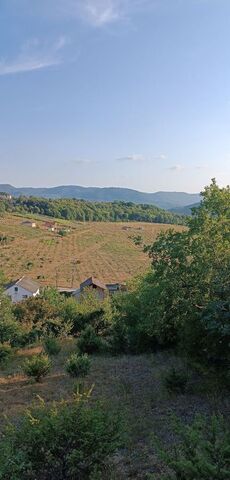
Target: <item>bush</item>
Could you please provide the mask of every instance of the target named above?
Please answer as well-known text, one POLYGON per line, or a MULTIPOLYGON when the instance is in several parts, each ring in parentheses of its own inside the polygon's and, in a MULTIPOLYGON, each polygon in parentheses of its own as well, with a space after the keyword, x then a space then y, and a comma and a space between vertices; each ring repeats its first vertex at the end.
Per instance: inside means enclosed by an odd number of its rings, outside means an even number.
POLYGON ((82 332, 78 340, 78 350, 82 353, 86 353, 90 354, 95 353, 102 351, 105 349, 105 345, 103 341, 95 332, 94 328, 90 325, 89 324, 82 332))
POLYGON ((101 478, 108 458, 120 445, 121 439, 121 425, 120 416, 111 411, 107 411, 100 403, 89 408, 87 402, 77 400, 69 405, 63 402, 58 403, 49 407, 42 402, 40 406, 26 413, 21 420, 13 428, 12 424, 5 432, 0 444, 0 480, 77 480, 85 480, 101 478))
POLYGON ((229 423, 220 415, 214 415, 211 419, 203 416, 197 416, 191 426, 183 425, 179 419, 174 420, 174 430, 179 438, 179 444, 174 448, 172 452, 166 451, 160 447, 161 458, 163 458, 170 469, 171 473, 163 477, 167 480, 228 480, 230 468, 230 432, 229 423))
POLYGON ((12 350, 10 345, 6 344, 0 344, 0 364, 2 364, 8 361, 10 358, 12 354, 12 350))
POLYGON ((185 393, 188 380, 188 375, 186 371, 181 369, 177 369, 173 367, 165 374, 164 380, 164 384, 167 389, 169 392, 180 393, 185 393))
POLYGON ((32 357, 25 362, 23 366, 24 373, 29 377, 33 378, 38 382, 49 373, 51 367, 51 363, 49 359, 48 355, 40 354, 42 355, 36 355, 32 357))
POLYGON ((69 375, 73 377, 83 377, 87 375, 90 369, 91 364, 90 359, 89 359, 87 354, 81 355, 76 354, 72 354, 69 358, 66 363, 66 370, 69 375))
POLYGON ((56 338, 52 337, 47 337, 44 342, 44 348, 48 355, 58 355, 61 349, 61 348, 60 344, 56 338))
POLYGON ((12 344, 16 342, 21 333, 21 328, 19 324, 13 319, 6 320, 2 320, 0 317, 0 341, 1 343, 8 342, 12 343, 12 344))

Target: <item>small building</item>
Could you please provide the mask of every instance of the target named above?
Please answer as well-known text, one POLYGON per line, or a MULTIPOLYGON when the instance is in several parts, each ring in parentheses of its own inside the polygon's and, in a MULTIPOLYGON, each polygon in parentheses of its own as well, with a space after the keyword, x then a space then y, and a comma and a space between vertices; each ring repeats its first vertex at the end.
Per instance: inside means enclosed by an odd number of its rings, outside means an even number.
POLYGON ((106 287, 110 295, 113 295, 117 293, 122 291, 126 291, 127 289, 126 285, 124 284, 116 283, 112 283, 110 284, 106 284, 106 287))
POLYGON ((75 288, 63 287, 57 287, 57 291, 62 295, 67 297, 71 297, 76 291, 76 289, 75 288))
POLYGON ((103 300, 105 297, 107 293, 107 288, 105 284, 94 277, 90 277, 80 284, 80 288, 76 290, 73 294, 73 296, 77 299, 83 294, 85 289, 89 289, 94 291, 98 297, 99 299, 103 300))
POLYGON ((36 228, 36 223, 32 221, 28 220, 21 222, 21 225, 32 228, 36 228))
POLYGON ((40 292, 40 286, 38 283, 27 277, 23 276, 23 277, 14 282, 11 283, 5 286, 5 291, 4 293, 10 297, 13 303, 17 303, 26 299, 30 297, 36 297, 40 292))
POLYGON ((55 221, 48 221, 44 223, 43 226, 48 230, 54 232, 57 230, 57 225, 55 221))
POLYGON ((90 277, 80 284, 80 287, 73 292, 72 294, 75 299, 79 299, 84 292, 85 289, 90 289, 94 291, 100 300, 103 300, 107 295, 111 295, 111 296, 117 293, 122 291, 126 291, 127 289, 125 284, 115 283, 105 284, 96 278, 94 277, 90 277))

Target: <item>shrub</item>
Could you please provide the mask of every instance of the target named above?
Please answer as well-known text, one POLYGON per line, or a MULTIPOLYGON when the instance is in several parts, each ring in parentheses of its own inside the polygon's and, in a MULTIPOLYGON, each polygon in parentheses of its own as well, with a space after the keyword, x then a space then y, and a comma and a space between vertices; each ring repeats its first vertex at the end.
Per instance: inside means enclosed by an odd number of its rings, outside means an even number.
POLYGON ((51 363, 48 356, 43 354, 39 355, 36 355, 32 357, 25 362, 23 366, 23 369, 26 375, 33 378, 38 382, 42 379, 41 378, 46 376, 50 370, 51 366, 51 363))
POLYGON ((72 354, 69 358, 66 363, 66 370, 70 376, 75 377, 83 377, 87 375, 89 371, 91 364, 90 360, 87 354, 81 355, 76 354, 72 354))
POLYGON ((98 404, 89 407, 87 402, 76 400, 69 405, 63 402, 57 403, 49 407, 42 402, 40 406, 26 412, 16 426, 10 426, 5 432, 0 444, 0 480, 76 480, 85 480, 102 478, 108 456, 112 454, 121 443, 121 423, 120 416, 98 404))
POLYGON ((173 366, 165 375, 164 380, 164 384, 167 389, 169 392, 180 393, 185 393, 188 380, 188 375, 186 371, 181 369, 177 369, 173 366))
POLYGON ((102 351, 105 347, 105 345, 103 341, 95 332, 94 328, 90 325, 89 324, 82 332, 78 340, 78 348, 81 353, 87 353, 89 354, 98 352, 102 351))
POLYGON ((0 344, 0 364, 2 364, 8 361, 10 358, 12 354, 12 350, 10 345, 6 344, 0 344))
POLYGON ((45 350, 46 351, 48 355, 58 355, 61 349, 61 348, 60 344, 56 338, 52 337, 47 337, 44 342, 44 346, 45 350))
POLYGON ((15 320, 11 319, 3 320, 0 317, 0 341, 1 343, 8 342, 12 343, 16 342, 21 333, 21 329, 20 326, 15 320))
POLYGON ((200 415, 196 417, 194 421, 190 426, 182 424, 180 420, 174 419, 174 430, 179 438, 179 442, 173 450, 169 452, 158 446, 161 456, 164 460, 170 469, 171 473, 163 477, 167 480, 228 480, 230 468, 230 432, 229 423, 220 415, 214 415, 211 419, 200 415))

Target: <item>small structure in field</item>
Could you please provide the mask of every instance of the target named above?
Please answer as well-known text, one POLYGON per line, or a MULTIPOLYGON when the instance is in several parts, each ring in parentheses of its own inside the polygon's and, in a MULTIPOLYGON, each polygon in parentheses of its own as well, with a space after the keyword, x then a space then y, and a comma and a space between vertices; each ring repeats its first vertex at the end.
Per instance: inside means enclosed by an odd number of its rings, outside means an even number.
POLYGON ((86 289, 89 289, 95 292, 97 296, 100 300, 102 300, 108 295, 113 295, 121 291, 125 291, 127 289, 126 288, 125 284, 115 283, 105 284, 96 278, 94 277, 90 277, 81 283, 79 288, 72 293, 74 294, 72 294, 75 299, 79 299, 86 289))
POLYGON ((26 220, 20 223, 22 224, 20 225, 32 228, 36 228, 36 223, 34 221, 26 220))
POLYGON ((47 221, 42 225, 48 230, 54 232, 57 230, 57 225, 55 221, 47 221))
POLYGON ((13 303, 17 303, 30 297, 36 297, 40 292, 40 286, 38 283, 31 279, 27 277, 23 276, 23 277, 14 282, 11 283, 5 286, 5 289, 4 293, 10 297, 13 303))

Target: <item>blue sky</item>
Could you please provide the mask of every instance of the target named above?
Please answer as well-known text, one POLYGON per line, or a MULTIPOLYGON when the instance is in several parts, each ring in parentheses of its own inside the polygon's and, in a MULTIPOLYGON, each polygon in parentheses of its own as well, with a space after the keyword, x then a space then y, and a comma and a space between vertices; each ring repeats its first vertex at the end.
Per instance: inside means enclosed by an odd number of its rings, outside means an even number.
POLYGON ((145 191, 168 190, 199 191, 215 176, 221 185, 230 183, 230 0, 0 0, 0 183, 11 183, 17 186, 49 186, 61 184, 75 184, 89 186, 124 186, 145 191))

